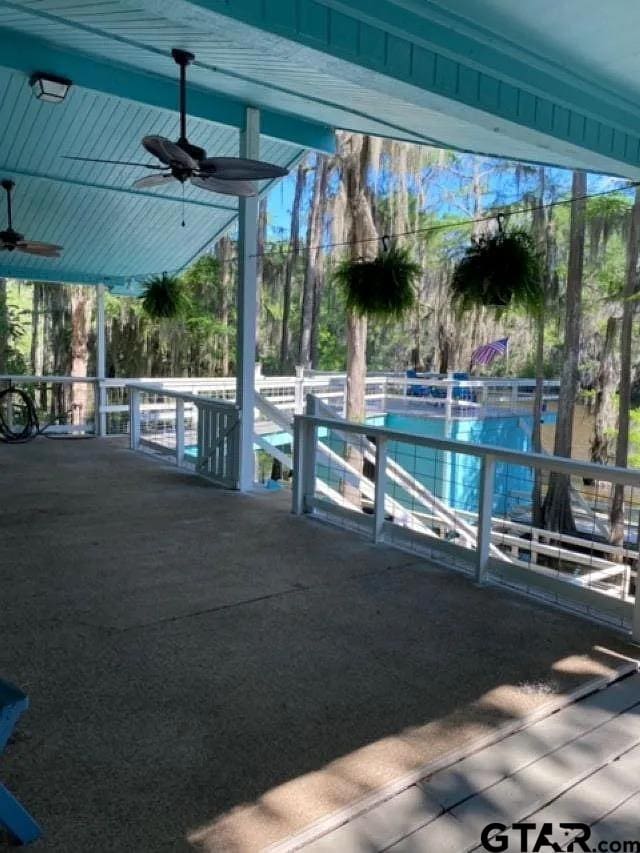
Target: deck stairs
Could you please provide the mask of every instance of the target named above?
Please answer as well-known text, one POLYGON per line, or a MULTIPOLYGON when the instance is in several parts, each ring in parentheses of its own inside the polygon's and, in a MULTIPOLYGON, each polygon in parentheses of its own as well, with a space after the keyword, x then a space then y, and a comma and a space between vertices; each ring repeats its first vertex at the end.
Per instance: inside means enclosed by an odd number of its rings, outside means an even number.
MULTIPOLYGON (((415 511, 407 508, 399 501, 387 494, 385 498, 385 511, 394 517, 395 521, 432 538, 436 536, 431 526, 427 525, 421 516, 426 516, 440 523, 448 530, 453 532, 459 544, 471 549, 475 548, 477 536, 476 528, 448 506, 394 460, 387 459, 387 479, 396 489, 410 499, 412 506, 420 508, 415 511)), ((318 455, 330 466, 337 468, 350 485, 357 487, 365 500, 374 502, 374 484, 349 464, 323 441, 318 441, 318 455)), ((256 394, 256 406, 262 417, 293 437, 293 418, 260 394, 256 394)), ((359 451, 367 462, 375 465, 376 448, 372 442, 361 436, 335 430, 335 434, 338 439, 359 451)), ((255 442, 260 448, 290 468, 294 465, 291 457, 272 445, 265 435, 255 434, 255 442)), ((335 410, 310 393, 308 400, 309 408, 317 415, 339 421, 343 419, 335 410)), ((352 508, 338 490, 332 488, 318 478, 317 487, 321 494, 339 505, 352 508)), ((509 558, 493 544, 492 553, 503 560, 509 558)))

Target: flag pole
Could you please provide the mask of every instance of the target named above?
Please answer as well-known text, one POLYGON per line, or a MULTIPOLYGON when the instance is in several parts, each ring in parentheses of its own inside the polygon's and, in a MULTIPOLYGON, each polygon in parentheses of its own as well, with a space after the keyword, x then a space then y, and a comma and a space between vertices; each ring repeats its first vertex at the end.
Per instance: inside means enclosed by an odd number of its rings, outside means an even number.
POLYGON ((506 374, 508 378, 510 376, 509 369, 509 338, 507 338, 506 347, 506 374))

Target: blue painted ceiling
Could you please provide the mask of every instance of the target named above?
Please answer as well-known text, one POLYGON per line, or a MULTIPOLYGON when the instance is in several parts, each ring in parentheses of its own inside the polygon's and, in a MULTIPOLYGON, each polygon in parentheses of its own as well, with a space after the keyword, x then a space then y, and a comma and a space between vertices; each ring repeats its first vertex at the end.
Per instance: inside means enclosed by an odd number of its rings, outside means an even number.
POLYGON ((106 281, 122 289, 152 273, 181 267, 231 225, 236 213, 236 200, 188 188, 185 200, 187 227, 181 228, 181 189, 135 192, 129 185, 141 173, 133 168, 78 164, 63 160, 61 154, 140 159, 140 138, 149 132, 177 137, 175 68, 168 55, 172 47, 190 48, 198 57, 190 72, 190 138, 213 154, 237 154, 243 105, 260 106, 263 117, 262 158, 283 164, 293 163, 305 148, 331 149, 329 129, 335 127, 421 142, 433 142, 472 151, 640 178, 640 55, 635 46, 640 6, 635 0, 538 0, 530 4, 507 0, 92 0, 12 0, 0 3, 0 173, 16 178, 15 225, 31 238, 65 244, 65 253, 59 260, 0 255, 0 274, 74 281, 106 281), (37 102, 30 93, 27 76, 37 69, 69 75, 75 84, 65 104, 54 106, 37 102))

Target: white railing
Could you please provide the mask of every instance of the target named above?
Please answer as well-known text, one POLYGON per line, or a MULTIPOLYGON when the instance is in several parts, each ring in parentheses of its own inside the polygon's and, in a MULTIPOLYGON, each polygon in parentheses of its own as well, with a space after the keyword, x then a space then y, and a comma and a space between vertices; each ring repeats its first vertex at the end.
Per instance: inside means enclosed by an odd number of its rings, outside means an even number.
MULTIPOLYGON (((564 606, 633 630, 634 639, 640 642, 640 606, 636 595, 638 548, 637 528, 640 521, 640 472, 435 438, 314 415, 295 417, 293 509, 297 514, 312 513, 365 533, 376 542, 384 542, 430 556, 475 575, 477 582, 492 581, 519 588, 564 606), (594 480, 594 491, 587 495, 588 514, 578 505, 572 506, 578 528, 574 534, 558 533, 533 526, 533 519, 515 520, 512 516, 516 490, 508 490, 509 480, 537 470, 546 484, 550 474, 563 475, 576 487, 579 482, 594 480), (420 479, 431 478, 433 493, 450 478, 452 469, 464 470, 465 498, 474 508, 450 506, 448 517, 418 501, 407 501, 406 483, 397 483, 393 467, 402 462, 403 474, 420 479), (599 525, 609 523, 601 505, 609 499, 616 484, 624 491, 624 545, 616 547, 598 538, 599 525), (368 479, 362 472, 366 448, 375 445, 375 465, 369 465, 368 479), (346 451, 348 444, 362 447, 360 464, 346 451), (391 501, 401 505, 404 511, 396 514, 391 501), (341 498, 333 501, 327 489, 341 498), (332 449, 329 464, 325 448, 332 449)), ((523 506, 531 505, 531 491, 525 501, 517 507, 521 519, 523 506)))
POLYGON ((169 389, 160 385, 134 382, 127 384, 129 405, 130 445, 132 450, 148 452, 171 459, 179 467, 191 470, 222 486, 233 489, 238 488, 239 456, 239 433, 240 415, 238 407, 233 403, 169 389))
MULTIPOLYGON (((463 414, 473 414, 483 408, 499 408, 524 406, 531 409, 535 379, 492 379, 460 380, 438 376, 409 379, 403 374, 372 374, 367 376, 365 387, 365 397, 368 413, 382 412, 391 405, 395 408, 429 408, 450 417, 463 414)), ((235 377, 188 378, 147 378, 107 379, 100 383, 101 415, 106 424, 106 435, 128 434, 128 401, 126 387, 129 382, 140 382, 160 386, 169 390, 231 401, 235 401, 235 377)), ((294 376, 256 377, 255 390, 290 415, 303 413, 306 396, 312 393, 341 415, 345 414, 346 392, 346 374, 307 372, 301 370, 294 376)), ((557 400, 559 385, 557 381, 546 380, 543 400, 548 401, 557 400)))

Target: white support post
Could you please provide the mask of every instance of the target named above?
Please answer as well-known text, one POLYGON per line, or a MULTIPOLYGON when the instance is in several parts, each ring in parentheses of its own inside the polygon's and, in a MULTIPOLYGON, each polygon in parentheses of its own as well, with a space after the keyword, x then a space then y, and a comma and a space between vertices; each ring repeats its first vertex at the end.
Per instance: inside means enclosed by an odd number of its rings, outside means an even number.
POLYGON ((387 477, 386 475, 387 461, 387 440, 378 435, 376 446, 375 469, 374 500, 374 523, 373 540, 375 544, 383 540, 383 530, 385 518, 385 501, 387 477))
POLYGON ((184 400, 180 398, 176 398, 176 462, 178 467, 183 467, 184 463, 185 439, 184 403, 184 400))
MULTIPOLYGON (((240 197, 239 203, 237 319, 236 372, 236 402, 240 410, 240 443, 238 483, 240 491, 250 491, 254 485, 254 393, 256 346, 256 306, 257 270, 256 255, 257 249, 258 197, 240 197)), ((245 113, 245 125, 240 134, 240 157, 259 160, 259 110, 247 106, 245 113)))
POLYGON ((106 375, 106 330, 105 307, 105 285, 98 285, 97 290, 96 315, 96 367, 97 389, 96 402, 97 406, 95 417, 96 432, 101 436, 105 436, 107 432, 106 397, 106 388, 104 382, 106 375))
POLYGON ((496 462, 495 457, 488 455, 482 459, 480 471, 480 492, 479 497, 476 557, 476 580, 480 585, 484 582, 490 554, 492 521, 493 499, 495 483, 495 472, 496 462))
POLYGON ((129 388, 129 404, 130 426, 130 447, 133 451, 138 450, 140 442, 140 399, 141 395, 139 390, 134 388, 129 388))
POLYGON ((511 402, 514 407, 516 406, 519 400, 519 380, 512 380, 511 395, 511 402))

